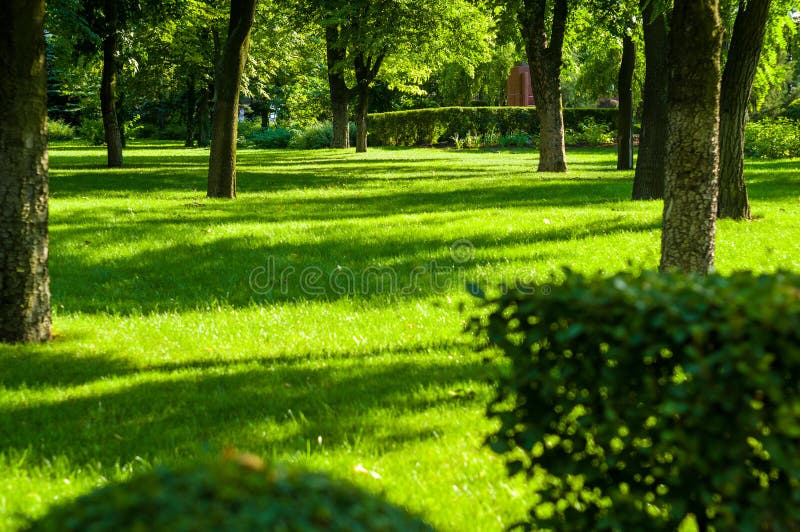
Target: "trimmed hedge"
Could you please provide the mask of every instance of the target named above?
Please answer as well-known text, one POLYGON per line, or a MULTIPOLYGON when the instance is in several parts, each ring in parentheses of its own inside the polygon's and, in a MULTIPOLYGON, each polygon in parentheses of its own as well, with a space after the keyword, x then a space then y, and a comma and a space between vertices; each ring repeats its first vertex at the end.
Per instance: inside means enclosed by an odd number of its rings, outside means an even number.
POLYGON ((516 289, 489 302, 491 315, 471 321, 483 347, 498 345, 511 365, 500 379, 488 413, 501 427, 487 440, 493 450, 506 456, 510 474, 523 472, 545 479, 531 517, 537 526, 558 530, 674 530, 691 515, 702 530, 800 530, 800 360, 800 275, 789 273, 756 276, 750 273, 702 277, 646 272, 638 276, 626 272, 609 278, 594 278, 568 272, 564 283, 533 294, 516 289))
MULTIPOLYGON (((520 131, 533 135, 539 134, 539 122, 535 109, 531 107, 444 107, 373 114, 369 115, 369 124, 370 144, 375 145, 412 146, 432 145, 442 141, 448 141, 455 135, 462 137, 470 133, 483 135, 493 130, 503 135, 520 131)), ((614 109, 589 109, 569 108, 563 110, 566 129, 578 130, 586 118, 591 118, 598 124, 607 124, 612 130, 616 129, 618 110, 614 109)))
POLYGON ((175 471, 159 469, 124 483, 101 488, 64 506, 57 507, 40 520, 33 523, 28 530, 47 532, 63 531, 114 532, 126 530, 209 532, 213 531, 244 532, 267 530, 310 532, 319 530, 342 531, 366 530, 391 532, 412 531, 433 531, 430 526, 400 509, 350 484, 333 480, 323 475, 278 468, 268 469, 255 457, 241 456, 215 465, 175 471))

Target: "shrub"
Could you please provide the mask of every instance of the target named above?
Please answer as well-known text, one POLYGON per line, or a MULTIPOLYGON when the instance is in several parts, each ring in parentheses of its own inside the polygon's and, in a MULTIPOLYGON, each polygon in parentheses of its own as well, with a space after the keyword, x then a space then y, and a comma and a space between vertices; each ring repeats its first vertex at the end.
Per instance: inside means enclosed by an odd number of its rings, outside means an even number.
MULTIPOLYGON (((539 132, 539 124, 535 109, 530 107, 445 107, 385 113, 373 114, 369 117, 370 140, 372 144, 399 145, 407 146, 422 145, 431 145, 458 135, 461 139, 468 134, 485 135, 493 130, 503 136, 516 131, 523 131, 533 135, 539 132)), ((616 123, 618 110, 614 109, 564 109, 565 126, 573 128, 591 116, 597 124, 607 124, 612 130, 616 123)))
POLYGON ((794 100, 788 105, 783 114, 787 118, 797 121, 800 120, 800 98, 794 100))
POLYGON ((246 138, 246 145, 251 145, 257 148, 274 149, 288 148, 293 135, 292 131, 279 127, 275 128, 263 128, 254 132, 246 138))
POLYGON ((71 140, 75 137, 75 132, 73 127, 65 122, 57 119, 48 119, 48 140, 71 140))
POLYGON ((531 136, 524 132, 516 131, 501 136, 498 142, 501 147, 525 147, 531 145, 532 141, 531 136))
POLYGON ((309 126, 303 129, 293 131, 293 136, 289 143, 288 147, 295 149, 315 149, 330 148, 333 140, 333 127, 331 122, 326 122, 309 126))
POLYGON ((565 142, 567 145, 580 146, 600 146, 614 143, 615 137, 611 127, 606 123, 597 123, 593 117, 587 117, 578 125, 576 130, 568 129, 565 132, 565 142))
POLYGON ((79 136, 85 141, 93 145, 101 145, 105 143, 105 134, 102 120, 90 118, 83 118, 79 127, 79 136))
POLYGON ((420 531, 433 529, 409 514, 349 484, 332 480, 326 476, 282 469, 265 469, 254 457, 241 457, 234 461, 227 461, 213 466, 175 471, 160 469, 127 482, 99 489, 64 506, 57 507, 44 517, 30 526, 30 531, 91 531, 148 530, 159 531, 190 530, 198 532, 220 530, 230 531, 275 530, 298 531, 331 530, 420 531))
POLYGON ((717 530, 796 530, 800 524, 800 332, 800 275, 787 273, 757 276, 747 273, 702 277, 646 272, 638 276, 626 272, 609 278, 592 278, 568 272, 563 284, 532 294, 516 288, 488 302, 491 315, 472 321, 472 329, 489 345, 499 346, 511 365, 498 381, 496 395, 487 412, 501 427, 487 441, 496 452, 506 454, 512 475, 523 471, 544 479, 539 506, 530 513, 537 525, 555 529, 673 530, 692 515, 702 531, 711 525, 717 530))
POLYGON ((765 119, 758 122, 752 122, 747 125, 745 136, 745 151, 751 155, 764 158, 800 157, 800 122, 793 121, 786 118, 777 118, 775 119, 765 119))
POLYGON ((164 128, 159 131, 158 135, 159 139, 166 140, 185 140, 187 134, 186 125, 175 122, 171 123, 168 123, 164 128))

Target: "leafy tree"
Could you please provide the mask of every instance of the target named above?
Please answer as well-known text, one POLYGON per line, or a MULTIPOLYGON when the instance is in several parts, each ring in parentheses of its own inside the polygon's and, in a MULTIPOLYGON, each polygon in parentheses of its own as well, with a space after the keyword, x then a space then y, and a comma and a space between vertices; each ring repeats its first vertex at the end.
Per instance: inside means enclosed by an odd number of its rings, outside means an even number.
POLYGON ((4 3, 4 12, 0 20, 0 154, 0 342, 29 342, 50 340, 51 318, 48 265, 48 169, 46 123, 46 72, 44 26, 45 0, 10 0, 4 3))
POLYGON ((669 38, 668 19, 669 14, 666 6, 659 6, 655 0, 640 0, 640 7, 642 12, 646 70, 643 94, 642 126, 634 179, 632 199, 639 200, 661 199, 664 195, 667 130, 667 105, 669 76, 668 65, 669 38))
POLYGON ((213 198, 236 198, 236 174, 235 170, 237 133, 241 79, 247 57, 249 38, 255 15, 257 0, 231 0, 230 19, 227 36, 220 59, 216 67, 215 84, 216 101, 214 108, 212 131, 212 142, 209 163, 207 195, 213 198))
POLYGON ((720 63, 723 30, 719 14, 719 0, 675 0, 671 21, 669 70, 668 131, 665 198, 663 216, 661 270, 678 270, 703 274, 708 273, 714 266, 715 237, 719 166, 719 121, 721 70, 720 63))
POLYGON ((538 172, 566 172, 567 168, 565 149, 562 104, 561 74, 562 56, 569 7, 568 0, 522 0, 509 3, 515 9, 531 70, 532 87, 541 126, 540 131, 539 161, 538 172))
POLYGON ((720 189, 718 214, 720 218, 750 219, 750 208, 744 176, 744 132, 746 124, 748 106, 763 44, 770 12, 771 0, 739 0, 738 9, 722 78, 720 124, 720 189))

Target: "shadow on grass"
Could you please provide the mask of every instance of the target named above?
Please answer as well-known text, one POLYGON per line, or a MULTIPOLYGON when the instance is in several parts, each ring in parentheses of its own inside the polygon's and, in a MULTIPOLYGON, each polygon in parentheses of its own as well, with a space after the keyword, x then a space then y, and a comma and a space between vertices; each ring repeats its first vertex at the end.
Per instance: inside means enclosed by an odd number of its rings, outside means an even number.
MULTIPOLYGON (((450 390, 468 390, 486 381, 488 367, 478 360, 454 362, 441 355, 409 360, 395 355, 365 363, 341 363, 342 356, 328 364, 285 361, 255 357, 232 362, 164 365, 145 370, 132 370, 123 363, 104 361, 105 357, 82 357, 76 353, 63 353, 49 362, 53 369, 63 368, 83 377, 78 382, 124 374, 134 377, 132 381, 116 383, 114 389, 75 389, 78 393, 42 401, 0 407, 0 450, 22 453, 29 450, 29 463, 61 455, 68 458, 73 468, 100 462, 107 466, 128 462, 139 456, 169 461, 203 453, 205 449, 215 453, 229 445, 269 455, 272 450, 284 452, 305 451, 307 444, 322 436, 327 447, 351 446, 353 435, 365 435, 374 444, 373 433, 390 433, 393 443, 434 437, 430 421, 422 429, 405 431, 394 423, 400 417, 429 411, 440 404, 474 400, 474 394, 450 394, 450 390)), ((8 384, 5 374, 0 383, 8 384)))

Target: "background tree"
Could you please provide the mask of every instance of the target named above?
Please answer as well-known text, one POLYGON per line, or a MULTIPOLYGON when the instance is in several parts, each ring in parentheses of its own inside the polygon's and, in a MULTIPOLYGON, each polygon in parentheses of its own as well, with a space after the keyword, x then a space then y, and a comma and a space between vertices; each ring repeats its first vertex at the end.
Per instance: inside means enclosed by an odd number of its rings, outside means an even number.
POLYGON ((532 87, 540 123, 539 172, 566 172, 567 168, 565 149, 562 103, 561 72, 564 38, 569 10, 567 0, 555 0, 551 3, 546 0, 523 0, 517 7, 517 15, 531 71, 532 87))
POLYGON ((744 133, 747 120, 747 112, 763 44, 770 12, 771 0, 738 0, 738 7, 722 79, 720 121, 720 175, 719 218, 750 219, 750 208, 744 176, 744 133))
POLYGON ((45 0, 10 0, 3 5, 4 12, 0 20, 0 105, 0 342, 32 342, 50 340, 51 320, 48 265, 48 168, 46 122, 46 72, 44 26, 45 0))
POLYGON ((215 84, 215 94, 216 98, 213 115, 211 152, 209 160, 208 187, 207 191, 208 197, 225 198, 236 198, 236 149, 241 79, 247 57, 249 38, 255 15, 257 0, 232 0, 231 5, 228 32, 220 60, 216 67, 215 84))
POLYGON ((714 267, 715 238, 719 167, 719 115, 721 72, 720 61, 723 31, 719 14, 719 0, 675 0, 671 22, 669 73, 668 130, 665 201, 663 215, 661 270, 674 270, 707 274, 714 267))
POLYGON ((638 153, 633 186, 632 199, 637 200, 662 199, 664 194, 667 134, 668 118, 667 114, 669 73, 668 64, 669 40, 668 11, 653 0, 640 0, 642 14, 646 69, 643 93, 643 105, 638 153))

